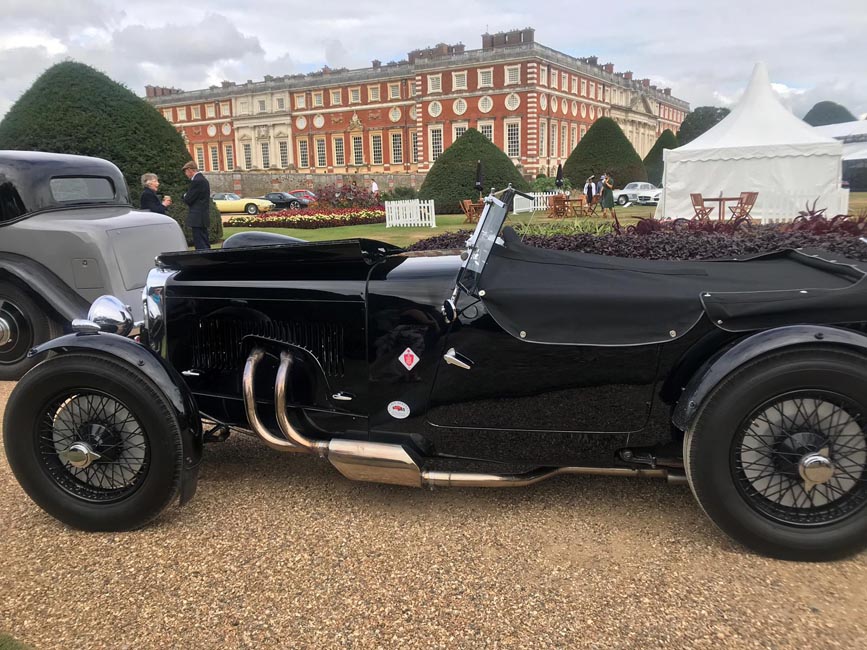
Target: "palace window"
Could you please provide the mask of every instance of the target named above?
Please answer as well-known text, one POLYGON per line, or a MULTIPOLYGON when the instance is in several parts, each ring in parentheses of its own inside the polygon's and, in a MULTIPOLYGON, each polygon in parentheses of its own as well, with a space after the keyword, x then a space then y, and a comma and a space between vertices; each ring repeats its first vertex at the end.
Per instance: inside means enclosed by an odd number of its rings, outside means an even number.
POLYGON ((550 155, 553 159, 557 157, 558 125, 556 122, 552 122, 550 126, 550 155))
POLYGON ((340 166, 345 165, 345 160, 344 141, 342 137, 338 137, 333 140, 334 153, 335 161, 335 165, 340 166))
POLYGON ((260 99, 257 103, 257 109, 258 113, 262 113, 266 112, 266 102, 264 99, 260 99))
POLYGON ((430 141, 431 161, 436 161, 443 151, 443 132, 442 127, 434 127, 430 129, 430 141))
POLYGON ((285 110, 285 98, 281 97, 277 97, 276 99, 276 103, 277 109, 281 111, 285 110))
POLYGON ((172 109, 163 109, 162 113, 163 113, 165 119, 169 121, 173 120, 172 119, 172 109))
POLYGON ((245 169, 248 170, 252 169, 252 147, 250 143, 243 143, 243 150, 245 169))
POLYGON ((479 123, 479 130, 482 135, 486 137, 489 141, 493 141, 493 129, 494 131, 493 123, 489 122, 479 123))
POLYGON ((363 141, 362 136, 352 136, 353 160, 353 164, 357 165, 361 165, 364 163, 363 152, 363 141))
POLYGON ((582 96, 586 96, 587 92, 587 82, 585 79, 581 79, 580 85, 581 89, 580 93, 582 96))
POLYGON ((402 134, 394 131, 391 135, 391 162, 394 164, 399 164, 403 162, 402 147, 402 134))
POLYGON ((389 99, 401 99, 401 88, 399 83, 393 83, 389 85, 389 99))
POLYGON ((350 104, 356 104, 361 102, 361 97, 360 88, 356 87, 357 88, 351 88, 349 92, 350 92, 350 104))
POLYGON ((441 92, 442 88, 442 83, 441 74, 437 74, 435 75, 428 75, 427 79, 428 81, 428 93, 441 92))
POLYGON ((198 106, 194 106, 196 107, 192 107, 192 115, 193 119, 201 119, 201 108, 198 106))
POLYGON ((378 165, 383 165, 383 148, 382 135, 376 134, 371 136, 372 160, 373 164, 378 165))
POLYGON ((198 145, 195 149, 196 153, 196 157, 197 163, 199 170, 205 169, 205 161, 204 148, 198 145))
POLYGON ((568 156, 569 152, 568 145, 568 127, 566 124, 562 124, 561 129, 561 156, 564 157, 568 156))
POLYGON ((298 140, 299 166, 301 168, 309 168, 309 157, 308 142, 306 139, 298 140))
POLYGON ((288 141, 280 141, 278 144, 279 151, 280 163, 281 168, 286 168, 289 164, 289 150, 288 141))
POLYGON ((268 142, 261 142, 260 145, 262 160, 262 167, 265 169, 270 168, 270 146, 268 142))
POLYGON ((467 71, 462 71, 460 72, 452 72, 452 90, 467 90, 467 71))
POLYGON ((232 171, 235 166, 233 145, 227 143, 224 148, 226 167, 227 171, 232 171))
POLYGON ((207 104, 206 107, 206 116, 209 118, 215 118, 216 116, 216 109, 215 105, 211 104, 207 104))
POLYGON ((520 83, 520 79, 521 65, 516 65, 514 66, 506 66, 505 71, 505 85, 514 85, 520 83))
POLYGON ((556 89, 558 88, 559 78, 559 74, 557 70, 551 70, 551 80, 550 84, 551 88, 556 89))
POLYGON ((326 150, 326 142, 324 138, 316 138, 315 143, 316 149, 317 167, 324 167, 327 165, 326 150))
POLYGON ((178 107, 177 109, 178 121, 184 121, 187 119, 186 114, 186 107, 178 107))
POLYGON ((539 75, 539 84, 543 86, 548 86, 548 66, 540 66, 539 75))
POLYGON ((379 102, 381 98, 380 93, 380 85, 372 85, 367 88, 369 102, 379 102))
POLYGON ((539 128, 539 143, 540 157, 545 157, 547 154, 547 122, 541 121, 539 128))
POLYGON ((220 105, 220 115, 225 117, 230 115, 230 103, 228 102, 221 102, 220 105))
POLYGON ((520 122, 508 122, 505 124, 506 128, 506 142, 507 148, 506 152, 509 157, 515 158, 520 157, 521 153, 520 142, 520 122))
POLYGON ((249 105, 247 100, 240 100, 238 105, 239 113, 242 114, 248 114, 249 112, 249 105))
POLYGON ((412 162, 417 163, 419 158, 418 135, 418 131, 412 131, 411 135, 412 153, 412 162))
POLYGON ((466 124, 461 124, 453 126, 453 142, 459 138, 466 133, 467 129, 468 128, 466 124))
POLYGON ((210 148, 211 168, 210 166, 211 171, 219 171, 219 150, 217 146, 211 146, 210 148))
POLYGON ((306 108, 306 98, 304 93, 296 93, 294 96, 295 109, 302 109, 306 108))
POLYGON ((323 92, 319 91, 313 93, 313 107, 322 107, 324 104, 323 92))
POLYGON ((332 106, 340 105, 342 102, 341 93, 342 92, 338 89, 331 91, 330 96, 330 102, 332 106))
POLYGON ((571 93, 573 94, 577 94, 578 90, 578 81, 577 77, 573 76, 571 78, 571 93))
POLYGON ((478 88, 493 87, 493 69, 489 68, 490 69, 478 70, 478 88))
POLYGON ((589 84, 589 95, 591 99, 594 98, 595 94, 595 82, 591 81, 589 84))
POLYGON ((572 124, 571 129, 571 150, 574 150, 578 143, 577 136, 577 126, 572 124))

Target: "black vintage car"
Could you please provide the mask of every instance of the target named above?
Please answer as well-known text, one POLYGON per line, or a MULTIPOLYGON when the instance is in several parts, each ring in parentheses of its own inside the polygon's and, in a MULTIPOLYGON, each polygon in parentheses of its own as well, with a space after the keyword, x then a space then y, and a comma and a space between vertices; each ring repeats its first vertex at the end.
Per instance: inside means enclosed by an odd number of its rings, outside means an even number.
POLYGON ((265 195, 261 198, 269 201, 274 204, 275 208, 279 210, 286 209, 298 209, 307 208, 310 202, 307 198, 299 196, 286 192, 273 192, 265 195))
POLYGON ((867 286, 864 266, 818 252, 789 250, 742 260, 699 262, 644 261, 538 249, 524 245, 510 228, 503 228, 513 190, 490 196, 475 232, 461 254, 408 252, 374 240, 268 244, 268 237, 222 250, 163 254, 147 279, 141 342, 123 337, 133 324, 121 303, 108 297, 98 300, 74 333, 40 346, 32 354, 48 357, 19 382, 8 402, 3 433, 8 459, 17 479, 37 504, 68 525, 92 531, 142 527, 178 497, 185 503, 194 493, 203 441, 223 439, 232 428, 257 437, 275 450, 326 457, 346 478, 411 486, 526 486, 563 473, 659 478, 688 483, 701 507, 722 530, 757 552, 788 559, 827 560, 862 550, 867 539, 867 286), (215 425, 203 434, 202 419, 215 425))

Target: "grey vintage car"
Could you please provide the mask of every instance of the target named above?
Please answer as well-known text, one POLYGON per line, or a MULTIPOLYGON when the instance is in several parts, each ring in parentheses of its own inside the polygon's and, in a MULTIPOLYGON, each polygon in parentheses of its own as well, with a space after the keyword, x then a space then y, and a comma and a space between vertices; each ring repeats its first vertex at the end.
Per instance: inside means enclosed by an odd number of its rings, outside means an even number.
POLYGON ((141 319, 141 291, 154 259, 159 252, 187 250, 181 227, 168 216, 134 210, 124 178, 117 166, 98 158, 38 152, 0 151, 0 380, 17 379, 38 361, 26 358, 29 349, 62 333, 73 319, 86 316, 90 304, 102 294, 113 294, 132 307, 134 318, 141 319))

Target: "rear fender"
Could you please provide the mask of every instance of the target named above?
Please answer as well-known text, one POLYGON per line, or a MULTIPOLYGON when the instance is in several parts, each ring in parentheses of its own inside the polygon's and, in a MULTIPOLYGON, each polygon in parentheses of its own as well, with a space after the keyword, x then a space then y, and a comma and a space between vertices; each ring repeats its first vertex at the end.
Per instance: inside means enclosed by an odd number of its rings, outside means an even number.
POLYGON ((681 395, 675 407, 672 417, 673 424, 682 431, 687 431, 693 424, 702 407, 717 385, 733 371, 757 357, 779 350, 806 344, 845 347, 867 353, 867 336, 859 332, 836 327, 813 325, 795 325, 766 330, 746 337, 707 362, 694 374, 681 395))
POLYGON ((0 278, 5 273, 12 277, 22 286, 28 289, 36 297, 56 312, 63 320, 70 321, 77 318, 83 318, 87 313, 89 306, 88 302, 71 288, 60 278, 44 266, 25 256, 8 253, 0 253, 0 278))
POLYGON ((52 352, 59 355, 77 352, 83 352, 111 357, 130 366, 150 379, 164 395, 172 407, 180 425, 184 456, 180 496, 181 505, 190 500, 195 493, 203 443, 201 419, 192 394, 179 374, 161 358, 156 355, 148 348, 130 339, 113 334, 101 332, 92 334, 69 334, 45 343, 31 350, 30 357, 52 352))

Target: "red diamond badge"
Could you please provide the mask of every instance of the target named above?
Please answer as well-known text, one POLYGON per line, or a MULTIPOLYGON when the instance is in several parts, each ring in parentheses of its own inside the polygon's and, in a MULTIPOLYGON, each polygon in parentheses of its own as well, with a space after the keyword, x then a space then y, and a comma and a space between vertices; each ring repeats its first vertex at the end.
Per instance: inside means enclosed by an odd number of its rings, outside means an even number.
POLYGON ((412 370, 419 361, 419 357, 409 347, 400 355, 399 359, 400 363, 408 370, 412 370))

